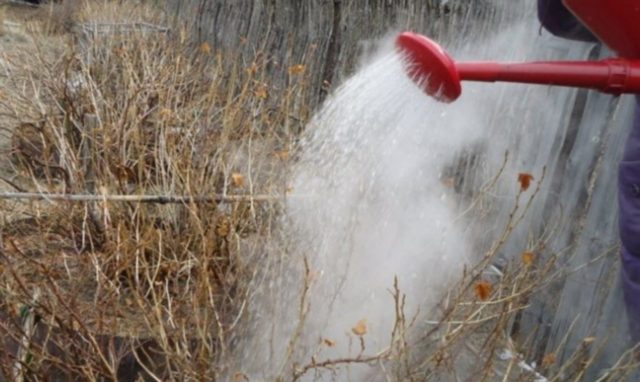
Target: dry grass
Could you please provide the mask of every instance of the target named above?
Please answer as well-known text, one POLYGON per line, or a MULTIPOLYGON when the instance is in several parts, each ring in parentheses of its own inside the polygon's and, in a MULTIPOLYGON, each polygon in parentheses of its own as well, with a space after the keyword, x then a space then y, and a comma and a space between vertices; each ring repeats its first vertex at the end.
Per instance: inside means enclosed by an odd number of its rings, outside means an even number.
MULTIPOLYGON (((5 146, 4 179, 16 191, 117 194, 185 195, 282 194, 285 187, 282 177, 287 165, 286 150, 290 144, 285 129, 292 111, 287 102, 269 102, 269 84, 260 57, 249 63, 235 62, 234 57, 213 57, 207 46, 191 46, 186 31, 164 31, 146 27, 163 23, 162 15, 147 7, 87 2, 87 7, 74 14, 75 26, 85 22, 86 28, 72 39, 67 33, 55 46, 42 46, 42 42, 69 29, 51 25, 51 18, 69 11, 64 6, 38 21, 40 28, 31 28, 33 38, 18 51, 3 52, 4 70, 0 108, 5 146), (143 26, 115 25, 114 19, 124 13, 143 26)), ((225 354, 229 333, 239 318, 252 274, 251 262, 264 255, 264 242, 269 239, 275 208, 270 201, 237 200, 230 203, 200 203, 156 204, 96 202, 90 203, 2 202, 3 217, 2 244, 3 337, 8 341, 2 359, 6 375, 46 378, 52 373, 81 379, 114 378, 128 370, 120 364, 143 364, 148 376, 214 379, 225 354), (26 316, 36 316, 35 333, 25 327, 26 316), (29 355, 20 359, 19 347, 29 355)), ((290 91, 294 98, 298 81, 294 79, 290 91)))
MULTIPOLYGON (((100 2, 77 1, 44 7, 30 22, 29 36, 20 48, 1 52, 0 106, 3 190, 46 193, 209 196, 214 195, 285 195, 289 154, 311 111, 306 105, 311 93, 305 82, 304 63, 287 69, 289 87, 280 90, 270 85, 270 72, 278 69, 258 51, 253 62, 241 62, 233 52, 214 53, 208 45, 193 46, 187 29, 163 30, 152 26, 166 26, 167 20, 157 8, 114 1, 100 2)), ((145 203, 104 200, 99 201, 0 201, 2 213, 0 283, 0 332, 5 343, 0 352, 0 366, 5 377, 20 380, 76 379, 81 380, 112 379, 132 380, 137 376, 158 380, 211 380, 232 374, 226 367, 253 283, 273 238, 280 201, 242 199, 223 202, 145 203)), ((498 271, 492 264, 498 251, 531 205, 531 199, 520 194, 505 230, 475 268, 467 270, 439 305, 440 320, 422 323, 404 315, 404 298, 397 285, 392 288, 396 323, 388 348, 369 355, 361 332, 359 354, 336 359, 313 359, 304 365, 294 365, 283 374, 282 380, 296 380, 320 370, 330 373, 358 362, 381 366, 390 379, 418 381, 456 376, 458 372, 479 377, 475 380, 533 380, 537 375, 518 364, 528 358, 526 334, 518 333, 518 320, 530 297, 561 276, 554 272, 554 254, 545 253, 545 238, 522 250, 522 256, 498 271), (506 348, 512 356, 498 361, 506 348)), ((538 358, 538 372, 553 380, 578 380, 591 361, 590 352, 579 349, 567 364, 557 365, 553 353, 538 358)), ((634 359, 625 357, 608 379, 622 378, 634 359)), ((300 322, 305 320, 306 301, 302 293, 300 322)), ((303 287, 311 282, 307 271, 303 287)), ((237 372, 238 381, 247 377, 237 372)))

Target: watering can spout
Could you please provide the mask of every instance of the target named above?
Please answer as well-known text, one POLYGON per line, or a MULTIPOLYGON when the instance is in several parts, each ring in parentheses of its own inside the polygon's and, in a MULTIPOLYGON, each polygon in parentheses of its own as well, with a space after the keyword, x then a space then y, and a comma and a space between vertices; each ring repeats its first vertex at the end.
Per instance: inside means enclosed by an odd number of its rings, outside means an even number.
POLYGON ((514 63, 484 62, 455 62, 438 44, 424 36, 409 32, 403 32, 396 40, 396 45, 405 58, 407 74, 429 95, 440 101, 447 102, 455 101, 460 95, 462 90, 461 81, 508 82, 589 88, 617 95, 624 93, 640 93, 640 61, 621 58, 613 58, 596 61, 569 61, 514 63))

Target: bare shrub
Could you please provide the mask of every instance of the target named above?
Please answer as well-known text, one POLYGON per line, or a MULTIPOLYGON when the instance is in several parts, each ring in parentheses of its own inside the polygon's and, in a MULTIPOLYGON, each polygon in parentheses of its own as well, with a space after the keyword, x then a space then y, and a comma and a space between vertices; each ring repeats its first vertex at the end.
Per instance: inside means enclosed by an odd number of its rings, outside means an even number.
MULTIPOLYGON (((65 378, 97 379, 141 375, 157 378, 214 379, 222 370, 233 327, 237 324, 257 259, 264 255, 264 242, 268 241, 276 208, 268 198, 256 203, 249 198, 229 203, 203 202, 168 204, 94 202, 77 204, 40 202, 4 204, 2 284, 5 292, 2 305, 3 371, 14 378, 45 378, 55 374, 65 378)), ((234 62, 234 57, 212 56, 209 48, 190 44, 186 32, 147 27, 163 22, 141 6, 132 7, 147 15, 130 26, 98 22, 92 15, 122 15, 123 9, 111 2, 79 8, 67 2, 44 8, 61 13, 61 25, 45 27, 40 33, 67 33, 66 19, 84 20, 86 31, 66 47, 44 48, 36 42, 20 52, 4 53, 11 75, 3 88, 0 109, 11 136, 7 151, 12 161, 3 164, 14 188, 25 191, 106 194, 143 194, 158 195, 277 194, 286 189, 282 175, 287 164, 289 139, 279 122, 289 118, 289 104, 269 101, 270 87, 261 56, 248 63, 234 62)), ((289 92, 296 93, 294 82, 289 92)))

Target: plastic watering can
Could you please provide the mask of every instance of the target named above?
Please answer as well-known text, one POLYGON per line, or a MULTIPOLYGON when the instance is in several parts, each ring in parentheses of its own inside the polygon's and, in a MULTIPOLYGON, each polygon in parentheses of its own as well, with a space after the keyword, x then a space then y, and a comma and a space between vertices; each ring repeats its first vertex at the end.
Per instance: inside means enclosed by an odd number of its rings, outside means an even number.
POLYGON ((461 81, 510 82, 590 88, 617 95, 624 93, 640 93, 640 0, 564 0, 563 2, 574 15, 602 41, 619 54, 620 56, 597 61, 557 61, 520 63, 478 62, 456 62, 435 42, 421 35, 405 31, 396 38, 396 46, 406 55, 409 65, 406 69, 410 77, 421 86, 426 93, 440 101, 447 102, 455 101, 461 94, 461 81))

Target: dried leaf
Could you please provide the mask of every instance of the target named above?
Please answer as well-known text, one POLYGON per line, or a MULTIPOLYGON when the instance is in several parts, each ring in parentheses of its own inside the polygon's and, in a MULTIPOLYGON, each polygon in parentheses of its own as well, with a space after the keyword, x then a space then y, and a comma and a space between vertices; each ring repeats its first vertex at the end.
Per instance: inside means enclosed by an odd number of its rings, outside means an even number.
POLYGON ((521 189, 522 191, 526 191, 530 186, 532 181, 534 178, 531 174, 527 173, 519 173, 518 176, 518 182, 520 183, 521 189))
POLYGON ((246 37, 242 36, 238 39, 240 40, 240 44, 245 44, 249 41, 248 40, 246 37))
POLYGON ((223 238, 228 236, 231 230, 231 223, 228 217, 226 216, 221 216, 216 223, 216 225, 215 232, 218 237, 223 237, 223 238))
POLYGON ((587 337, 583 339, 583 343, 585 344, 589 344, 593 343, 596 339, 596 337, 590 336, 592 337, 587 337))
POLYGON ((254 92, 254 96, 255 94, 256 98, 263 99, 263 100, 268 98, 268 94, 267 87, 265 86, 259 86, 254 92))
POLYGON ((245 184, 245 179, 243 175, 239 173, 232 173, 231 177, 232 185, 239 188, 243 188, 245 184))
POLYGON ((251 75, 256 74, 258 70, 258 66, 256 63, 252 63, 250 66, 245 69, 246 73, 251 75))
POLYGON ((523 263, 527 266, 532 266, 534 262, 535 258, 535 254, 533 252, 529 251, 525 251, 522 255, 522 259, 523 263))
POLYGON ((554 365, 556 362, 556 357, 555 353, 551 352, 544 356, 541 365, 544 367, 548 367, 554 365))
POLYGON ((21 306, 16 304, 12 304, 10 307, 10 309, 14 315, 18 316, 19 315, 20 315, 21 310, 21 306))
POLYGON ((290 154, 289 151, 285 150, 281 151, 278 151, 274 152, 274 156, 279 159, 281 160, 285 160, 289 159, 290 154))
POLYGON ((336 346, 336 342, 332 340, 324 337, 322 341, 325 346, 330 347, 334 347, 336 346))
POLYGON ((233 376, 233 380, 236 381, 250 381, 249 377, 245 374, 241 372, 236 372, 233 376))
POLYGON ((296 75, 303 74, 305 71, 305 66, 301 64, 298 64, 291 67, 290 67, 288 71, 290 75, 296 75))
POLYGON ((200 46, 200 52, 206 55, 209 55, 211 52, 211 47, 208 42, 204 41, 200 46))
POLYGON ((172 113, 171 109, 165 108, 161 108, 159 112, 159 116, 163 119, 167 119, 171 117, 172 113))
POLYGON ((474 290, 477 297, 482 300, 487 300, 490 296, 492 292, 492 286, 489 282, 485 281, 478 281, 474 287, 474 290))
POLYGON ((115 174, 119 181, 124 182, 135 182, 137 177, 135 172, 131 167, 123 165, 116 165, 115 169, 114 170, 115 174))
POLYGON ((367 324, 366 319, 362 319, 351 329, 354 334, 358 336, 364 336, 367 332, 367 324))
POLYGON ((124 48, 120 47, 115 47, 114 49, 113 47, 113 52, 117 57, 121 58, 125 56, 126 51, 124 48))

